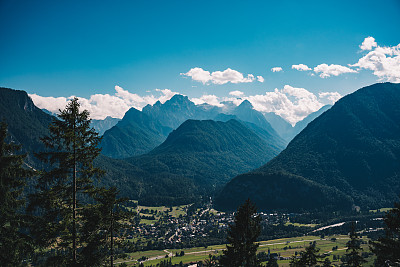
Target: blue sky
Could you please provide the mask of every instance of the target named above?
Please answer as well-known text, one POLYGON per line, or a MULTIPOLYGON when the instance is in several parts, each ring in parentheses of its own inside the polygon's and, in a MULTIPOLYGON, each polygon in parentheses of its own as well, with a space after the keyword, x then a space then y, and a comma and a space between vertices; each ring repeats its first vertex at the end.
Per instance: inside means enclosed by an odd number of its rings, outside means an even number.
MULTIPOLYGON (((293 122, 320 106, 315 103, 326 104, 319 94, 324 92, 337 93, 342 96, 364 86, 380 81, 400 82, 400 76, 396 65, 399 61, 398 52, 400 40, 400 1, 168 1, 13 1, 1 0, 0 5, 0 59, 0 86, 24 90, 33 95, 34 102, 51 109, 50 102, 62 104, 62 97, 79 96, 87 100, 88 109, 99 118, 106 115, 121 116, 116 105, 100 113, 100 100, 90 100, 92 95, 113 96, 124 99, 124 111, 130 105, 140 108, 145 104, 153 102, 161 96, 164 101, 173 94, 163 89, 185 94, 199 103, 206 101, 214 104, 230 97, 248 98, 259 111, 272 111, 293 122), (286 94, 296 110, 290 115, 290 106, 272 108, 264 106, 276 102, 259 99, 267 92, 273 93, 276 87, 281 94, 286 94), (379 60, 384 60, 382 69, 378 69, 382 62, 371 62, 371 57, 359 62, 363 57, 385 47, 389 49, 379 60), (307 92, 290 88, 304 89, 317 97, 317 102, 299 103, 307 92), (291 67, 298 64, 306 64, 311 70, 301 72, 291 67), (196 77, 194 67, 209 72, 209 76, 196 77), (373 37, 369 41, 370 47, 363 49, 359 48, 367 37, 373 37), (58 97, 59 102, 43 98, 38 97, 58 97), (271 72, 272 67, 281 67, 283 71, 271 72), (227 75, 224 80, 218 79, 218 75, 227 75), (264 81, 260 82, 257 76, 262 76, 264 81), (353 70, 349 71, 336 65, 353 70)), ((110 100, 103 105, 111 105, 110 100)))

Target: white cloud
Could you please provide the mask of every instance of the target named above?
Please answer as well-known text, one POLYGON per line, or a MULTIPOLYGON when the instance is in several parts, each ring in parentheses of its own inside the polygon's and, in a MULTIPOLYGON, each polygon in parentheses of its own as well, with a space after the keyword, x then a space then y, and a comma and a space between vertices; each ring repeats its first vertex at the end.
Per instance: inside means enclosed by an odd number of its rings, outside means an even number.
MULTIPOLYGON (((36 94, 29 94, 29 95, 36 106, 42 109, 46 109, 54 113, 59 113, 59 109, 64 109, 67 104, 68 100, 68 98, 64 97, 43 97, 36 94)), ((72 98, 72 97, 73 96, 69 97, 72 98)))
POLYGON ((235 91, 228 92, 230 93, 228 94, 236 97, 240 97, 244 95, 244 93, 240 91, 237 90, 235 91))
POLYGON ((374 48, 372 47, 377 47, 377 43, 375 42, 375 38, 371 37, 366 37, 368 38, 365 38, 363 42, 360 46, 361 49, 364 50, 371 50, 374 48))
POLYGON ((326 78, 332 76, 337 76, 341 74, 348 73, 357 73, 357 71, 344 66, 332 64, 330 65, 328 65, 324 63, 325 64, 321 64, 314 68, 314 72, 318 73, 322 72, 321 73, 319 76, 322 78, 326 78))
POLYGON ((211 73, 200 68, 196 67, 191 69, 186 73, 181 73, 181 75, 190 77, 194 80, 205 84, 209 82, 220 85, 228 83, 228 82, 236 84, 237 83, 249 83, 254 81, 255 79, 254 75, 250 74, 246 77, 241 73, 235 70, 228 68, 223 71, 216 71, 211 73))
POLYGON ((161 103, 165 103, 168 100, 172 98, 175 94, 179 94, 178 92, 174 92, 169 89, 155 89, 155 91, 159 92, 163 93, 162 94, 157 100, 161 102, 161 103))
POLYGON ((281 67, 274 67, 270 69, 272 70, 270 71, 275 72, 279 72, 283 70, 281 67))
MULTIPOLYGON (((276 89, 271 92, 265 92, 265 94, 245 96, 244 92, 240 91, 231 91, 227 97, 219 97, 215 95, 206 94, 198 98, 190 99, 196 104, 203 104, 205 103, 222 108, 225 112, 229 112, 234 106, 238 106, 242 101, 246 99, 250 101, 256 110, 263 112, 274 112, 293 124, 320 108, 324 105, 329 103, 332 104, 341 97, 339 93, 335 92, 323 92, 316 95, 306 89, 293 87, 289 85, 285 85, 282 89, 276 89)), ((167 89, 154 89, 160 95, 156 96, 150 94, 143 96, 132 93, 118 86, 115 86, 115 95, 103 94, 96 94, 89 97, 91 98, 78 98, 82 108, 89 111, 92 119, 103 119, 107 116, 122 118, 129 108, 134 107, 140 110, 147 104, 154 104, 157 100, 163 103, 178 93, 167 89)), ((58 109, 64 109, 69 99, 73 97, 44 97, 33 94, 29 96, 39 108, 45 108, 52 112, 58 113, 58 109)))
POLYGON ((224 105, 220 103, 219 98, 215 95, 204 95, 199 98, 190 98, 192 99, 189 99, 197 105, 206 103, 210 105, 221 107, 225 106, 224 105))
POLYGON ((332 104, 339 100, 339 99, 343 97, 342 96, 340 93, 336 92, 321 92, 323 93, 319 93, 319 98, 322 99, 326 99, 330 101, 330 104, 332 104))
POLYGON ((224 84, 229 82, 234 83, 246 83, 253 82, 255 78, 254 79, 254 75, 250 74, 249 73, 246 79, 243 75, 243 74, 235 70, 229 68, 224 71, 216 71, 211 74, 213 83, 218 84, 224 84))
POLYGON ((324 105, 319 101, 317 96, 303 88, 296 88, 286 84, 282 90, 276 89, 272 92, 267 92, 262 95, 249 96, 247 99, 251 102, 256 110, 263 112, 273 112, 285 119, 293 125, 298 121, 304 118, 311 113, 316 111, 324 105))
MULTIPOLYGON (((82 109, 85 109, 89 111, 92 119, 103 119, 108 116, 118 118, 122 118, 126 112, 128 110, 132 107, 136 108, 140 110, 147 104, 153 104, 158 100, 163 103, 177 93, 167 89, 156 89, 156 91, 162 93, 158 98, 153 95, 140 96, 137 94, 131 93, 118 86, 115 86, 116 93, 114 95, 104 94, 97 94, 91 95, 89 99, 86 98, 78 97, 82 109)), ((32 93, 30 96, 35 104, 40 108, 44 108, 54 113, 58 113, 59 109, 64 109, 69 99, 73 98, 73 96, 68 98, 64 97, 60 97, 56 98, 52 97, 43 97, 32 93)))
POLYGON ((196 81, 201 82, 204 84, 211 80, 212 79, 211 75, 209 71, 206 71, 201 68, 196 67, 191 69, 186 73, 181 73, 181 75, 187 76, 192 78, 192 79, 196 81))
POLYGON ((257 80, 262 83, 264 82, 264 78, 261 76, 257 76, 257 80))
POLYGON ((228 112, 232 111, 233 107, 238 106, 244 100, 250 101, 255 109, 261 112, 273 112, 285 119, 293 125, 307 116, 311 113, 316 111, 326 104, 333 104, 342 96, 336 92, 323 92, 317 95, 303 88, 296 88, 286 84, 283 89, 276 89, 271 92, 265 92, 265 94, 245 96, 243 92, 239 91, 233 91, 228 94, 234 97, 218 97, 214 95, 204 95, 199 98, 190 99, 196 104, 200 104, 207 103, 211 105, 217 106, 222 108, 224 112, 228 112))
POLYGON ((384 47, 378 46, 373 50, 369 52, 364 56, 355 64, 350 65, 354 67, 358 67, 361 69, 368 69, 373 71, 373 74, 377 76, 381 81, 386 80, 386 81, 400 83, 400 43, 396 46, 390 47, 384 47))
POLYGON ((299 64, 297 65, 292 65, 292 69, 295 69, 301 71, 306 71, 313 70, 306 65, 304 64, 299 64))

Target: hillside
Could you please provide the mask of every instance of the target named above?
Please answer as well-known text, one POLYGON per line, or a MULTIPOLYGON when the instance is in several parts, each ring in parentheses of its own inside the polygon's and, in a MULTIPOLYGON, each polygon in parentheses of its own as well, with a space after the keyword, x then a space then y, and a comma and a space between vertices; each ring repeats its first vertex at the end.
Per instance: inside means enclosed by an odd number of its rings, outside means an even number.
POLYGON ((281 117, 271 112, 269 113, 264 113, 264 116, 271 125, 276 132, 287 142, 289 142, 307 126, 308 124, 327 110, 333 106, 330 105, 326 105, 318 110, 310 114, 302 120, 297 122, 294 127, 286 121, 281 117))
MULTIPOLYGON (((251 170, 274 157, 279 151, 267 143, 246 127, 234 119, 226 122, 188 120, 170 134, 165 142, 147 154, 127 159, 128 163, 146 173, 146 182, 152 183, 156 187, 160 186, 151 180, 157 178, 157 183, 162 182, 163 176, 168 177, 170 183, 174 184, 182 191, 181 185, 174 180, 178 178, 187 182, 188 177, 196 188, 188 195, 197 195, 210 194, 216 188, 222 185, 237 174, 251 170)), ((165 200, 160 200, 166 193, 171 194, 171 192, 159 192, 155 195, 147 194, 145 202, 150 204, 156 201, 151 199, 157 197, 157 203, 166 203, 165 200)), ((176 197, 182 196, 178 193, 174 192, 176 197)))
POLYGON ((284 209, 293 211, 297 209, 299 200, 309 200, 313 202, 303 209, 351 209, 352 205, 360 206, 365 209, 377 207, 388 206, 396 200, 400 191, 400 104, 400 85, 388 83, 370 85, 340 99, 335 105, 313 121, 299 134, 292 141, 278 156, 257 170, 236 177, 228 183, 217 198, 217 206, 224 209, 235 209, 237 205, 249 197, 255 200, 261 209, 284 209))
POLYGON ((103 135, 105 131, 111 128, 117 124, 117 123, 121 120, 117 118, 113 118, 109 116, 106 117, 106 118, 102 120, 92 119, 91 123, 91 127, 92 127, 100 134, 98 135, 103 135))
POLYGON ((28 152, 27 163, 32 164, 38 160, 33 155, 32 153, 45 149, 41 142, 40 138, 48 134, 48 125, 52 122, 53 116, 49 115, 36 107, 25 91, 9 89, 10 88, 0 88, 0 121, 6 122, 8 127, 8 131, 11 141, 22 145, 22 152, 28 152))
POLYGON ((171 129, 163 126, 156 120, 151 119, 149 116, 138 110, 132 108, 127 111, 122 120, 110 129, 105 132, 101 144, 102 150, 102 154, 114 158, 124 158, 142 154, 149 152, 152 149, 163 142, 171 129))
MULTIPOLYGON (((163 142, 171 131, 177 128, 185 121, 189 119, 202 120, 206 120, 213 119, 223 112, 224 108, 214 106, 206 104, 196 105, 186 96, 180 95, 174 95, 171 99, 162 104, 158 101, 153 105, 148 105, 144 107, 142 111, 132 108, 125 114, 124 118, 113 127, 104 133, 102 142, 103 154, 113 158, 125 158, 145 154, 163 142)), ((286 142, 276 132, 260 112, 256 111, 248 101, 244 101, 241 105, 233 107, 229 112, 236 118, 244 122, 251 130, 255 132, 268 143, 280 151, 286 146, 286 142)))

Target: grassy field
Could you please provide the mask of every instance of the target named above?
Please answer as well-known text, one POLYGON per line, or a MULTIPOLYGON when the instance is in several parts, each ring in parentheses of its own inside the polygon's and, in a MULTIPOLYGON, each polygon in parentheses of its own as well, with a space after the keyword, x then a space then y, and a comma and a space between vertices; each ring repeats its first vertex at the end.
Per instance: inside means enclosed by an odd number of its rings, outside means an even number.
POLYGON ((285 226, 292 225, 298 227, 310 227, 312 228, 317 226, 317 224, 309 224, 293 223, 288 221, 288 222, 285 223, 285 226))
POLYGON ((368 211, 374 213, 379 212, 387 212, 391 210, 392 209, 394 208, 382 208, 380 209, 374 210, 370 210, 368 211))
MULTIPOLYGON (((349 239, 348 236, 342 235, 337 235, 333 236, 328 236, 323 239, 317 236, 306 236, 300 237, 279 239, 266 241, 261 241, 258 252, 265 252, 276 253, 283 257, 290 257, 296 253, 300 253, 311 242, 315 241, 320 254, 329 253, 328 257, 333 264, 341 264, 338 260, 334 261, 332 257, 343 256, 346 252, 346 243, 349 239)), ((217 246, 199 247, 184 249, 185 255, 181 257, 175 257, 176 252, 179 254, 182 250, 178 249, 164 250, 159 250, 130 253, 130 259, 125 262, 129 266, 134 266, 139 264, 135 261, 144 256, 149 258, 160 257, 160 258, 151 260, 144 262, 144 266, 154 265, 165 259, 165 255, 169 253, 173 253, 172 262, 173 264, 186 263, 202 261, 208 258, 208 254, 215 255, 220 255, 226 246, 224 245, 215 245, 217 246)), ((367 241, 364 237, 362 247, 364 252, 368 252, 369 248, 367 244, 367 241)), ((279 266, 289 266, 289 260, 278 260, 279 266)), ((372 257, 365 266, 372 266, 372 257)))
POLYGON ((188 205, 176 206, 171 207, 161 206, 140 206, 140 205, 134 210, 140 213, 139 214, 139 215, 144 216, 150 216, 154 215, 155 219, 154 220, 144 219, 142 218, 140 222, 141 223, 149 225, 153 224, 158 221, 162 213, 167 213, 173 217, 177 219, 180 215, 184 216, 186 214, 185 209, 186 209, 188 205), (150 211, 152 210, 158 213, 155 214, 147 213, 142 212, 145 210, 149 210, 150 211))

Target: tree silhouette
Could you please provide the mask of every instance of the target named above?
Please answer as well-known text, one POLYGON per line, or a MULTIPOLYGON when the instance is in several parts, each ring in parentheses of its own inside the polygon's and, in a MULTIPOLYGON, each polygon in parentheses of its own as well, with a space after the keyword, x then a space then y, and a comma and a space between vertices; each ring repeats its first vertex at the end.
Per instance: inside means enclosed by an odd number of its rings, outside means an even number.
POLYGON ((380 238, 376 241, 371 243, 371 250, 377 255, 376 264, 378 266, 400 266, 400 203, 395 203, 393 209, 388 212, 385 216, 384 220, 385 224, 385 236, 380 238))
POLYGON ((21 147, 12 143, 6 143, 7 133, 7 128, 5 123, 1 123, 0 126, 0 261, 2 266, 18 266, 22 264, 23 259, 27 257, 33 250, 32 240, 24 233, 23 229, 27 227, 27 222, 26 217, 20 211, 24 204, 24 200, 21 196, 26 183, 26 178, 32 175, 33 172, 22 167, 24 159, 27 155, 18 155, 17 152, 21 147))
POLYGON ((223 254, 220 259, 220 264, 223 266, 258 266, 260 265, 256 256, 257 249, 259 244, 255 242, 261 231, 260 222, 260 217, 256 213, 256 207, 248 198, 243 205, 238 208, 234 218, 234 223, 229 226, 227 241, 228 241, 227 249, 223 251, 223 254))
MULTIPOLYGON (((53 265, 77 265, 81 259, 77 249, 87 245, 81 238, 82 230, 88 229, 84 224, 85 222, 92 223, 84 218, 88 205, 93 199, 94 189, 93 178, 100 176, 103 172, 93 166, 93 162, 100 152, 99 144, 101 139, 98 134, 90 125, 89 111, 85 110, 80 113, 79 109, 80 105, 77 98, 73 98, 67 105, 49 127, 50 135, 41 139, 48 150, 35 155, 49 167, 42 172, 37 182, 37 192, 31 195, 28 211, 36 215, 34 225, 31 230, 32 234, 35 238, 39 247, 47 251, 49 247, 53 248, 49 253, 46 264, 53 265)), ((97 229, 89 228, 96 232, 97 229)))
POLYGON ((305 251, 301 251, 300 254, 300 259, 295 256, 291 256, 290 266, 297 267, 311 266, 315 266, 318 262, 319 255, 317 254, 319 250, 320 249, 316 248, 316 243, 314 242, 307 247, 306 247, 305 251))
POLYGON ((347 242, 346 259, 347 265, 355 267, 362 266, 362 264, 366 262, 362 256, 361 257, 360 253, 362 250, 361 245, 361 241, 358 236, 356 232, 356 226, 355 222, 352 222, 350 231, 349 235, 351 239, 347 242))

